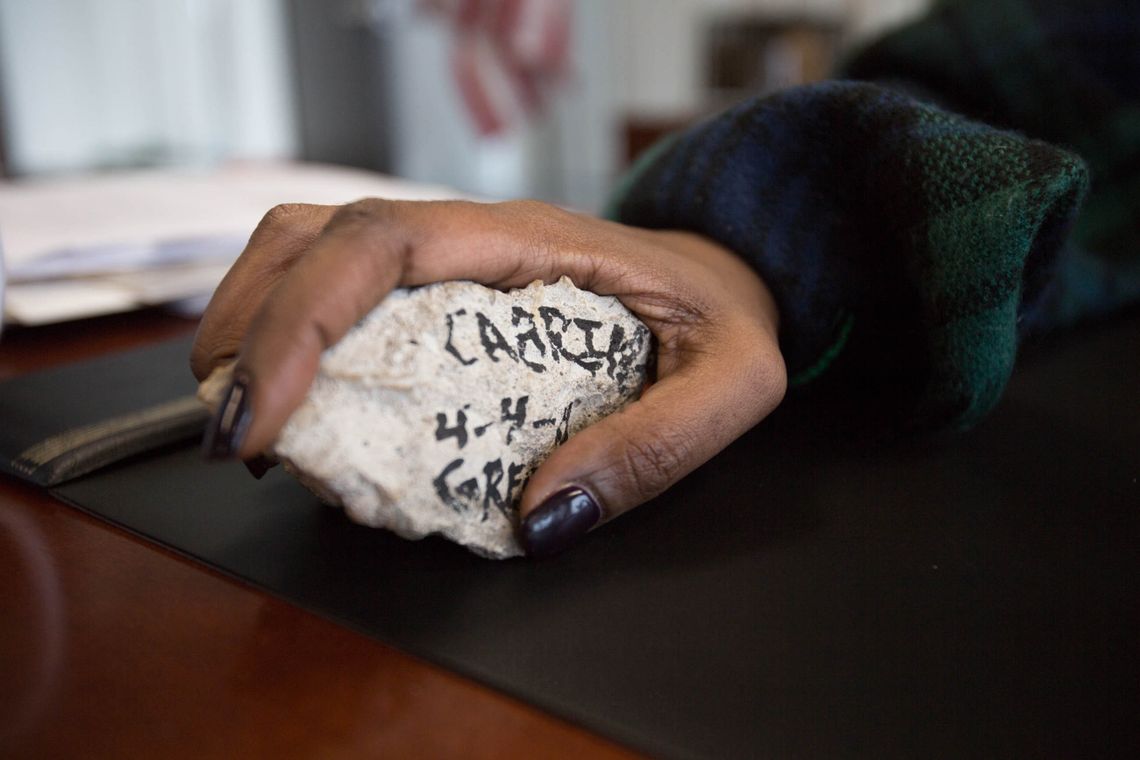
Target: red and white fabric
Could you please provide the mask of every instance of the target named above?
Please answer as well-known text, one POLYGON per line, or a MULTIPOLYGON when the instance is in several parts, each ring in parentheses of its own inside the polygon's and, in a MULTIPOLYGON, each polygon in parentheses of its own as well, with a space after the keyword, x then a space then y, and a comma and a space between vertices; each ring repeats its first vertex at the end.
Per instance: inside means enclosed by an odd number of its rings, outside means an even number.
POLYGON ((564 79, 568 62, 572 11, 571 0, 420 0, 421 5, 449 19, 456 33, 451 64, 458 90, 478 131, 485 135, 501 133, 538 112, 554 87, 564 79))

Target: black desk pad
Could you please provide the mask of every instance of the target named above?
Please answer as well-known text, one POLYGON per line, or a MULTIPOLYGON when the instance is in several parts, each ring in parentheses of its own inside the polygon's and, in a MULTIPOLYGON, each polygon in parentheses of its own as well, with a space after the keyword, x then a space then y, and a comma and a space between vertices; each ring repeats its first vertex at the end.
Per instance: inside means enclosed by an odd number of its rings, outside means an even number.
MULTIPOLYGON (((551 561, 486 561, 438 539, 410 542, 350 523, 277 471, 256 482, 238 465, 205 465, 191 447, 168 449, 56 488, 59 498, 302 606, 642 750, 664 757, 1140 757, 1140 551, 1140 313, 1121 320, 1070 334, 1027 356, 998 411, 974 432, 953 438, 871 451, 830 445, 794 407, 783 410, 664 496, 593 533, 581 546, 551 561)), ((170 360, 168 346, 89 366, 93 381, 155 359, 170 360)))
POLYGON ((207 416, 193 400, 196 384, 186 370, 190 341, 188 337, 124 356, 107 356, 81 364, 26 375, 0 383, 0 472, 47 486, 166 443, 184 442, 195 433, 199 439, 207 416))

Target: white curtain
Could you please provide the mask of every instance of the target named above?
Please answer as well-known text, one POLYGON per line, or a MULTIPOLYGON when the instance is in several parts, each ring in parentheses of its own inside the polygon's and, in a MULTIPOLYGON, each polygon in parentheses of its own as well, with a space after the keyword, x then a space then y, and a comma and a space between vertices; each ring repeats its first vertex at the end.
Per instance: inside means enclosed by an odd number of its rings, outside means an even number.
POLYGON ((283 0, 0 0, 0 64, 8 170, 19 175, 145 165, 210 165, 226 159, 265 159, 291 157, 298 151, 283 0))

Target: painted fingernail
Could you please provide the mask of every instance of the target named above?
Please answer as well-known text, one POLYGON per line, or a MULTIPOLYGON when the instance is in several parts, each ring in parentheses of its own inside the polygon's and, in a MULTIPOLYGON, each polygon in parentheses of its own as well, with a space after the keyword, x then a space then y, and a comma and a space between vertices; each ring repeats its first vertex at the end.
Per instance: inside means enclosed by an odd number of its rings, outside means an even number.
POLYGON ((262 455, 258 455, 248 460, 244 460, 243 463, 252 476, 256 479, 260 480, 272 467, 275 463, 270 459, 262 455))
POLYGON ((524 519, 521 528, 521 541, 527 554, 536 557, 551 556, 564 550, 579 540, 601 520, 602 512, 598 504, 589 493, 577 486, 570 486, 554 493, 524 519))
POLYGON ((246 375, 236 375, 206 431, 202 447, 203 456, 208 460, 219 460, 231 458, 240 447, 248 430, 252 415, 249 400, 249 383, 246 375))

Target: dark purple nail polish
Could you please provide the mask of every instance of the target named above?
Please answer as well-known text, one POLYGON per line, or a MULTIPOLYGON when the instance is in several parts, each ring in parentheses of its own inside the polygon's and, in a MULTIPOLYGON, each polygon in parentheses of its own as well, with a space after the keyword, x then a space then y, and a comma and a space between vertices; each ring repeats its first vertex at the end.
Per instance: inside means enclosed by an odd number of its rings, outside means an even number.
POLYGON ((252 415, 249 403, 249 384, 247 376, 238 374, 233 380, 205 433, 202 451, 206 460, 218 460, 231 458, 239 448, 248 430, 252 415))
POLYGON ((554 493, 525 518, 521 526, 521 541, 527 554, 534 557, 550 556, 561 552, 580 539, 601 520, 602 512, 598 504, 589 493, 577 486, 570 486, 554 493))
POLYGON ((274 462, 261 454, 248 460, 244 460, 243 463, 247 469, 254 478, 259 480, 274 466, 274 462))

